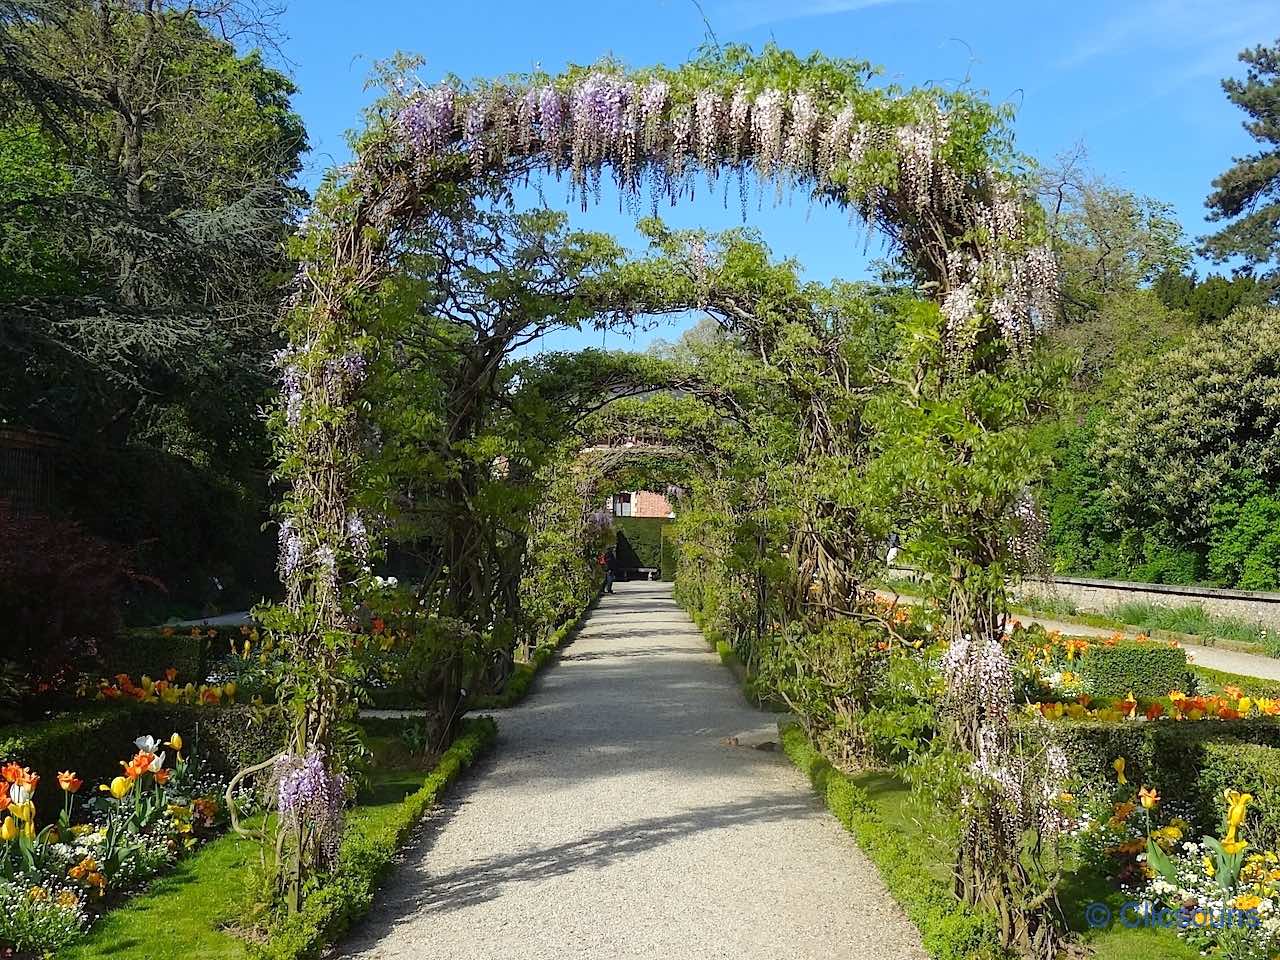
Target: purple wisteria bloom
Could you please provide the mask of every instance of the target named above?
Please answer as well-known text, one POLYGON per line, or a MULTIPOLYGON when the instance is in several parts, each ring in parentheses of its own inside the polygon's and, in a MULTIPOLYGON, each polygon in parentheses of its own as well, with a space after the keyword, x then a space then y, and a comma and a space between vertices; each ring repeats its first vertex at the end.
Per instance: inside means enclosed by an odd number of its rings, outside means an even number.
POLYGON ((456 94, 452 86, 440 85, 424 91, 412 100, 400 113, 399 124, 406 138, 419 149, 431 153, 438 152, 449 143, 452 137, 455 123, 455 106, 456 94))
POLYGON ((331 863, 337 854, 346 797, 347 780, 344 774, 328 771, 323 752, 313 751, 304 756, 284 756, 277 761, 275 771, 277 783, 277 806, 282 822, 295 830, 311 832, 323 865, 331 863))
POLYGON ((287 580, 293 576, 302 565, 305 553, 303 544, 298 532, 296 521, 290 518, 285 520, 281 523, 278 535, 279 555, 279 568, 282 578, 287 580))

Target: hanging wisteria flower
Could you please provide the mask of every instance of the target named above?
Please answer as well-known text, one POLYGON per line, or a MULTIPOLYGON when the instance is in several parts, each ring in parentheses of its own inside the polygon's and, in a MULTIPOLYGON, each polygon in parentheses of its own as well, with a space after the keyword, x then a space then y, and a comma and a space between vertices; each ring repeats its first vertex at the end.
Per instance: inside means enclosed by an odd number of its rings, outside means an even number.
POLYGON ((421 92, 401 111, 399 121, 406 138, 424 152, 433 153, 442 150, 452 139, 455 121, 455 90, 450 86, 440 85, 421 92))
POLYGON ((564 143, 564 130, 566 118, 566 111, 564 101, 559 92, 554 86, 549 85, 542 88, 539 95, 540 127, 544 146, 552 161, 553 169, 560 170, 563 163, 564 143))
POLYGON ((322 545, 315 550, 312 556, 313 561, 317 568, 322 572, 330 575, 336 572, 336 563, 337 563, 335 551, 329 545, 322 545))
POLYGON ((337 358, 326 361, 324 365, 325 379, 333 393, 339 398, 348 398, 364 381, 367 375, 367 361, 363 355, 357 352, 349 352, 337 358))
POLYGON ((472 169, 478 174, 483 170, 486 157, 485 133, 488 116, 488 103, 483 99, 475 96, 467 104, 463 125, 463 136, 466 147, 471 157, 472 169))
POLYGON ((278 537, 279 554, 278 567, 283 580, 289 580, 302 565, 305 553, 303 543, 298 531, 296 522, 291 517, 281 522, 278 537))
POLYGON ((716 154, 722 135, 723 104, 719 92, 709 87, 698 92, 695 109, 697 129, 697 155, 699 163, 708 174, 714 177, 716 154))
POLYGON ((645 86, 641 94, 641 102, 640 117, 644 132, 643 145, 646 152, 653 153, 660 149, 662 121, 670 88, 665 81, 655 80, 645 86))
POLYGON ((759 94, 755 99, 752 108, 752 128, 757 154, 757 168, 762 176, 769 177, 774 174, 782 159, 784 99, 780 90, 768 89, 759 94))
POLYGON ((362 561, 368 559, 370 547, 367 527, 359 513, 353 513, 347 520, 347 536, 352 554, 362 561))
POLYGON ((287 755, 276 761, 275 771, 277 808, 284 825, 311 838, 319 854, 322 866, 332 863, 337 854, 346 799, 347 779, 343 774, 329 771, 324 753, 313 751, 304 756, 287 755))

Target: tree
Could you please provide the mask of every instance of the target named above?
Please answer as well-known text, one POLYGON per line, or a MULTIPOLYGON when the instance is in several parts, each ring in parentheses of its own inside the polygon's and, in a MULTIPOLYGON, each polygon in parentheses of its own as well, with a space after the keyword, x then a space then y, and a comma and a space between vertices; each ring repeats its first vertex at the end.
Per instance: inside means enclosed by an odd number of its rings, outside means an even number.
POLYGON ((1233 166, 1213 181, 1214 190, 1205 201, 1213 221, 1233 221, 1203 240, 1203 253, 1219 263, 1239 257, 1244 268, 1261 270, 1264 281, 1274 290, 1280 282, 1280 40, 1269 46, 1260 45, 1240 53, 1239 58, 1247 67, 1245 79, 1227 78, 1221 82, 1229 100, 1248 115, 1243 127, 1262 146, 1258 152, 1235 158, 1233 166))
POLYGON ((1239 310, 1220 325, 1198 330, 1181 346, 1134 368, 1127 388, 1115 398, 1099 431, 1096 449, 1118 507, 1134 521, 1143 524, 1163 523, 1187 541, 1201 540, 1209 529, 1212 507, 1233 491, 1232 477, 1241 471, 1275 485, 1280 479, 1280 415, 1273 400, 1280 389, 1280 310, 1256 307, 1239 310))
POLYGON ((1088 172, 1082 152, 1061 156, 1057 166, 1038 173, 1037 191, 1048 215, 1048 226, 1060 258, 1064 320, 1073 324, 1094 318, 1109 296, 1126 294, 1168 272, 1181 272, 1189 262, 1190 250, 1172 205, 1117 187, 1088 172))
POLYGON ((1182 274, 1169 271, 1159 276, 1153 288, 1162 303, 1171 309, 1188 311, 1198 323, 1218 323, 1241 306, 1258 305, 1266 301, 1266 288, 1249 274, 1238 275, 1229 279, 1217 274, 1211 274, 1202 281, 1198 280, 1194 272, 1182 274))
POLYGON ((118 441, 142 438, 193 456, 205 440, 215 459, 242 454, 248 441, 259 458, 264 449, 256 418, 283 270, 283 242, 297 193, 290 185, 306 146, 305 131, 289 104, 294 86, 256 53, 241 56, 224 36, 251 28, 255 11, 231 0, 194 4, 145 0, 45 0, 10 8, 0 20, 4 70, 0 83, 11 104, 0 119, 0 198, 9 213, 0 226, 0 288, 6 356, 0 411, 11 420, 118 441), (208 394, 196 386, 214 378, 236 381, 229 403, 202 403, 208 394))

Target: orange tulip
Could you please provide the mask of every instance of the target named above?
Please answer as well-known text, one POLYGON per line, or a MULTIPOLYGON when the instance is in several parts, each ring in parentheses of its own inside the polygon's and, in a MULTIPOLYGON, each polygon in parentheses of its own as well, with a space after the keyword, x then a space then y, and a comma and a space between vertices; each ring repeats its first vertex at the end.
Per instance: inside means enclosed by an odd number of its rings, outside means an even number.
POLYGON ((1155 807, 1160 799, 1158 793, 1153 789, 1148 788, 1144 784, 1139 791, 1139 797, 1142 807, 1149 811, 1155 807))
POLYGON ((64 771, 57 774, 57 780, 60 786, 65 792, 73 794, 79 791, 83 785, 83 782, 74 772, 64 771))
POLYGON ((121 761, 121 765, 125 771, 125 775, 131 780, 135 780, 149 772, 155 758, 153 754, 144 751, 140 751, 128 762, 121 761))

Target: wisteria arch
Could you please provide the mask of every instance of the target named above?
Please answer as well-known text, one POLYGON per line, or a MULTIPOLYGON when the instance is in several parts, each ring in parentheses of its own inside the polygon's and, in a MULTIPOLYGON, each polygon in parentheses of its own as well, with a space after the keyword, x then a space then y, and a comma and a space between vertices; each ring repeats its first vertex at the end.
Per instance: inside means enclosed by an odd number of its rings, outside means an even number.
MULTIPOLYGON (((629 70, 612 61, 550 75, 400 88, 374 111, 351 164, 330 176, 298 241, 299 267, 296 289, 283 319, 290 345, 278 358, 284 393, 274 417, 282 477, 289 483, 279 535, 287 601, 273 621, 302 669, 296 682, 297 727, 291 750, 300 755, 323 750, 348 699, 339 665, 360 630, 353 615, 368 581, 367 559, 378 522, 362 506, 364 448, 372 440, 362 424, 362 381, 380 349, 376 319, 383 286, 395 275, 405 235, 449 192, 478 185, 499 186, 541 171, 565 177, 585 203, 609 172, 624 196, 680 199, 698 174, 808 190, 817 201, 838 204, 892 240, 918 275, 919 287, 941 310, 943 359, 934 381, 938 390, 1026 355, 1038 325, 1056 306, 1055 268, 1035 207, 1022 188, 1002 112, 967 92, 874 86, 867 64, 767 49, 759 54, 732 48, 706 54, 681 67, 629 70)), ((1008 737, 999 620, 989 605, 959 598, 949 625, 957 639, 949 669, 958 697, 980 689, 979 701, 962 724, 965 745, 980 761, 1001 762, 1008 737)))

